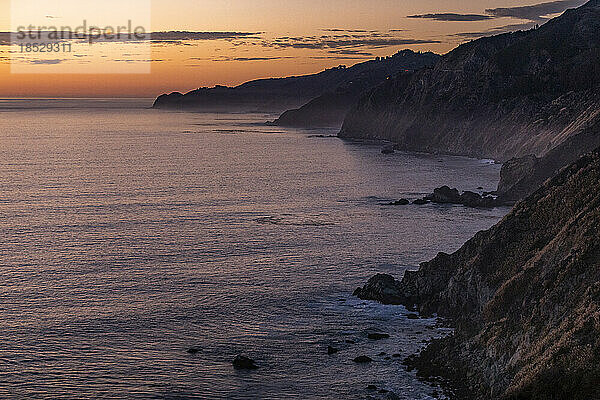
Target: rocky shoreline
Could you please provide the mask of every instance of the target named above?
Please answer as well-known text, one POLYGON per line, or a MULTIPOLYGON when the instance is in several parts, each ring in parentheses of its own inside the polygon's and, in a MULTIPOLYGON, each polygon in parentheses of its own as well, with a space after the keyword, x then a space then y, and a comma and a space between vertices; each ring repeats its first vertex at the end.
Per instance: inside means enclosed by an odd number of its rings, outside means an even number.
POLYGON ((411 201, 407 199, 402 199, 389 203, 389 205, 400 206, 412 204, 417 205, 423 205, 431 203, 438 204, 446 204, 463 205, 467 207, 478 208, 491 208, 511 205, 510 202, 500 200, 491 193, 485 193, 481 194, 470 191, 466 191, 461 194, 457 188, 452 189, 446 185, 439 188, 436 188, 433 193, 422 198, 411 201))
POLYGON ((451 382, 458 398, 477 399, 561 399, 586 400, 600 397, 600 294, 600 148, 567 167, 538 190, 516 205, 509 215, 490 230, 479 233, 454 254, 440 254, 430 262, 423 263, 418 271, 407 271, 401 282, 388 275, 378 275, 353 293, 361 299, 378 301, 385 304, 401 304, 424 315, 438 315, 448 319, 455 332, 453 336, 433 341, 423 352, 406 360, 407 367, 417 369, 422 377, 441 377, 451 382))

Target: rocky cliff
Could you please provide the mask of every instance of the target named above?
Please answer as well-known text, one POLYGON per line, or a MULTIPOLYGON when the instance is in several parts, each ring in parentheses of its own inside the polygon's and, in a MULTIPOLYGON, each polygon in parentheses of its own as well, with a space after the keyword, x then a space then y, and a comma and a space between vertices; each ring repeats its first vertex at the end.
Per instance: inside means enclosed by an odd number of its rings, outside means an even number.
MULTIPOLYGON (((501 178, 498 188, 499 202, 512 202, 520 200, 531 193, 548 179, 556 174, 560 169, 576 160, 591 149, 600 146, 600 119, 598 115, 600 107, 592 106, 594 114, 583 124, 578 127, 576 133, 570 136, 539 159, 533 155, 520 158, 513 159, 504 164, 501 173, 501 178)), ((596 103, 600 105, 600 95, 596 103)))
POLYGON ((432 261, 422 264, 418 271, 406 273, 401 283, 383 275, 376 277, 354 293, 364 299, 373 299, 392 304, 404 304, 426 314, 436 313, 451 320, 456 329, 454 336, 434 342, 420 355, 408 361, 423 373, 445 376, 459 383, 461 397, 479 399, 600 399, 600 266, 600 148, 565 168, 531 195, 517 204, 510 214, 490 230, 478 234, 454 254, 440 254, 432 261))
MULTIPOLYGON (((378 58, 349 67, 341 66, 329 69, 316 74, 283 78, 263 79, 248 82, 236 87, 217 86, 212 88, 201 88, 184 94, 176 92, 159 96, 154 103, 154 108, 179 109, 187 109, 203 111, 228 110, 281 112, 290 109, 295 109, 324 94, 346 93, 349 97, 354 95, 354 99, 340 97, 338 102, 352 102, 344 106, 347 110, 364 90, 375 86, 400 71, 433 64, 440 57, 431 53, 416 53, 406 50, 389 57, 378 58)), ((331 112, 337 112, 332 102, 331 112)))
POLYGON ((335 127, 340 128, 347 113, 358 101, 365 92, 375 87, 400 72, 414 71, 434 66, 439 60, 440 56, 430 52, 422 53, 409 50, 403 50, 391 56, 380 60, 386 68, 373 68, 353 77, 351 81, 345 82, 333 91, 328 91, 312 100, 298 109, 289 110, 283 113, 273 124, 282 126, 311 127, 335 127))
POLYGON ((598 99, 600 77, 600 0, 593 0, 580 8, 570 10, 536 29, 483 38, 462 45, 444 56, 433 69, 401 74, 366 94, 345 119, 340 137, 383 139, 395 142, 400 149, 466 155, 504 160, 530 155, 540 157, 579 132, 596 118, 600 109, 598 99))

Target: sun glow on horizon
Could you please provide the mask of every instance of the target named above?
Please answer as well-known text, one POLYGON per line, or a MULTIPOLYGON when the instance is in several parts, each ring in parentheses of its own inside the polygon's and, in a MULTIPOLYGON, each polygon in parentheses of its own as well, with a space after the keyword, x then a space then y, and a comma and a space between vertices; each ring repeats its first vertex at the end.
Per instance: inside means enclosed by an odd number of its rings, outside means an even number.
MULTIPOLYGON (((0 97, 152 97, 164 92, 185 91, 216 84, 235 85, 252 79, 307 74, 342 64, 349 65, 379 56, 386 56, 406 48, 418 51, 446 52, 463 42, 486 34, 501 33, 506 26, 531 25, 535 22, 518 16, 504 17, 486 16, 486 9, 493 7, 513 7, 540 3, 534 1, 500 0, 466 2, 433 0, 425 5, 405 0, 332 0, 326 3, 309 0, 290 0, 284 4, 274 0, 224 1, 152 0, 152 31, 189 31, 198 35, 190 39, 162 40, 152 42, 150 74, 11 74, 9 46, 0 39, 0 97), (432 14, 450 12, 467 16, 451 21, 432 14), (420 18, 407 18, 413 15, 420 18)), ((58 26, 67 23, 76 23, 79 14, 68 15, 70 0, 47 3, 61 5, 64 12, 40 11, 34 20, 58 26)), ((99 44, 95 52, 102 50, 117 62, 131 63, 126 44, 99 44)), ((0 31, 10 31, 10 1, 0 0, 0 31)), ((59 55, 50 61, 58 68, 76 62, 92 62, 93 58, 65 59, 59 55)))

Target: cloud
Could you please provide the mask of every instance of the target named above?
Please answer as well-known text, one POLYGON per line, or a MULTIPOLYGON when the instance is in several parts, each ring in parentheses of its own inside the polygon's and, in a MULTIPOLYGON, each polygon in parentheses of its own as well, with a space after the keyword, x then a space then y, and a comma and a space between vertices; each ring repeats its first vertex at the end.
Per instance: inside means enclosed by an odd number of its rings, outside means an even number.
POLYGON ((420 19, 429 19, 439 21, 451 22, 466 21, 482 21, 492 19, 496 17, 490 15, 470 14, 446 13, 433 13, 429 14, 413 15, 407 16, 407 18, 420 19))
POLYGON ((580 6, 586 3, 588 0, 558 0, 534 5, 502 8, 487 9, 486 13, 496 18, 509 17, 537 22, 541 22, 547 20, 549 15, 565 12, 566 9, 580 6))
POLYGON ((347 49, 343 49, 341 50, 330 50, 329 53, 334 54, 349 56, 363 56, 372 57, 375 55, 374 54, 370 52, 366 52, 358 50, 347 49))
POLYGON ((200 40, 204 41, 209 40, 220 40, 237 39, 260 38, 263 32, 201 32, 179 31, 167 31, 163 32, 154 32, 150 34, 151 40, 154 42, 172 42, 193 41, 200 40))
POLYGON ((355 60, 366 59, 370 59, 373 57, 367 56, 312 56, 314 57, 309 57, 310 59, 315 60, 355 60))
POLYGON ((63 62, 68 61, 64 59, 38 59, 36 60, 29 60, 28 62, 32 64, 39 65, 57 65, 62 63, 63 62))
MULTIPOLYGON (((211 61, 218 62, 249 62, 270 61, 277 60, 295 58, 290 56, 260 57, 231 57, 223 56, 215 59, 211 59, 211 61)), ((200 59, 198 58, 191 58, 194 59, 200 59)))
POLYGON ((558 0, 556 1, 541 3, 535 5, 489 9, 485 12, 494 18, 504 18, 508 17, 528 21, 523 23, 512 24, 491 28, 487 30, 476 32, 467 32, 457 33, 451 36, 466 39, 473 39, 521 30, 528 30, 539 24, 542 24, 548 21, 550 15, 564 12, 566 9, 580 6, 586 3, 586 0, 558 0))
MULTIPOLYGON (((123 32, 121 36, 109 38, 103 37, 101 38, 93 37, 93 42, 114 42, 131 43, 143 41, 148 41, 158 44, 184 44, 195 41, 231 40, 244 39, 260 39, 263 32, 202 32, 180 31, 165 31, 163 32, 154 32, 142 35, 136 38, 135 36, 130 37, 127 33, 123 32)), ((80 32, 58 31, 53 29, 50 27, 43 31, 40 41, 55 41, 48 38, 49 33, 65 39, 87 41, 91 36, 80 32)), ((0 45, 11 45, 11 32, 0 32, 0 45)), ((38 31, 33 31, 37 35, 38 31)))
POLYGON ((374 33, 378 31, 371 30, 353 29, 343 29, 335 28, 331 28, 329 29, 323 29, 324 32, 336 32, 343 33, 341 32, 352 33, 374 33))
POLYGON ((527 29, 531 27, 536 23, 540 24, 546 22, 551 15, 561 13, 567 9, 577 7, 585 4, 588 0, 557 0, 546 2, 533 5, 510 7, 486 9, 484 14, 435 13, 406 16, 409 18, 417 18, 448 22, 458 22, 483 21, 501 18, 512 18, 530 21, 524 24, 514 24, 479 32, 468 32, 455 34, 454 36, 469 38, 473 38, 512 31, 520 29, 527 29))
POLYGON ((476 32, 468 32, 458 33, 451 36, 458 37, 469 39, 473 39, 505 33, 513 32, 521 30, 528 30, 533 28, 537 24, 531 21, 530 22, 518 24, 511 24, 503 26, 491 28, 487 30, 476 32))
POLYGON ((271 41, 263 41, 262 46, 279 49, 293 48, 298 49, 323 50, 352 50, 357 51, 361 48, 370 49, 421 44, 427 44, 442 43, 438 40, 405 38, 382 32, 373 31, 365 34, 339 35, 314 37, 283 37, 277 38, 271 41))

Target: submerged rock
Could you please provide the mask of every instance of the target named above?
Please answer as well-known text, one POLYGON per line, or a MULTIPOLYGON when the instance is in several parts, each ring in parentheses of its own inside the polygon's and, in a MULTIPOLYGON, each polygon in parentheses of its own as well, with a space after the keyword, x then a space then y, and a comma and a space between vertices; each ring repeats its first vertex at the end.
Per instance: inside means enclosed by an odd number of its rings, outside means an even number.
POLYGON ((338 353, 339 351, 340 350, 332 346, 328 346, 327 350, 328 354, 328 355, 332 355, 338 353))
POLYGON ((196 354, 200 352, 200 349, 196 348, 189 348, 187 351, 188 354, 192 354, 192 355, 196 354))
POLYGON ((242 355, 238 355, 232 362, 233 365, 235 369, 255 370, 259 368, 255 363, 255 361, 247 357, 242 355))
POLYGON ((356 357, 353 361, 356 363, 369 363, 373 361, 370 357, 364 355, 356 357))
POLYGON ((392 145, 391 145, 384 147, 381 151, 381 153, 387 155, 394 154, 395 152, 394 146, 392 145))
POLYGON ((410 201, 406 199, 402 199, 389 203, 389 205, 396 205, 394 206, 403 205, 409 205, 410 203, 410 201))
POLYGON ((429 203, 431 201, 429 201, 425 199, 418 199, 412 202, 414 203, 412 204, 417 205, 424 205, 429 203))
POLYGON ((370 333, 369 332, 368 337, 370 340, 378 340, 387 339, 391 336, 389 334, 383 333, 370 333))

